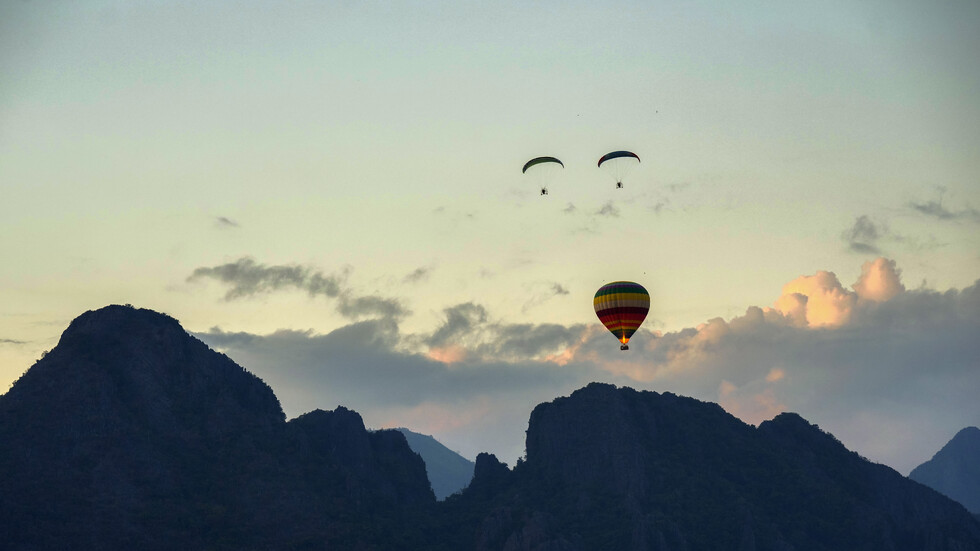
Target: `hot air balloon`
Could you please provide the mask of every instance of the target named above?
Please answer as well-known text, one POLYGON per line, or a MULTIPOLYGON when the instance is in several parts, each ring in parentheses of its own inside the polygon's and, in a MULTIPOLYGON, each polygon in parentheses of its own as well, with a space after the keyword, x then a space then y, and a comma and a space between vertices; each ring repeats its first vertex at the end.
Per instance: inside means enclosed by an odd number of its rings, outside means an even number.
POLYGON ((628 151, 614 151, 602 156, 598 162, 598 167, 602 168, 608 172, 616 181, 616 188, 623 188, 622 180, 641 162, 639 158, 635 153, 628 151))
POLYGON ((557 158, 548 156, 542 156, 530 160, 523 166, 522 173, 530 175, 540 188, 541 195, 548 195, 547 187, 561 171, 564 167, 563 163, 557 158))
POLYGON ((650 304, 650 296, 646 289, 640 284, 626 281, 618 281, 603 285, 596 293, 594 299, 594 306, 596 314, 605 327, 621 341, 621 350, 628 350, 628 341, 643 322, 648 312, 650 304))

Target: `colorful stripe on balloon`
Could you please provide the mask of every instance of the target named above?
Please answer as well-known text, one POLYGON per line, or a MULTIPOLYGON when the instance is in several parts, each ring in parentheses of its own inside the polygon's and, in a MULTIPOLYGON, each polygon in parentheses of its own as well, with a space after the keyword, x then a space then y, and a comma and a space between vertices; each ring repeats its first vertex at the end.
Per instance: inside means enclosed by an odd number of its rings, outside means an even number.
POLYGON ((633 282, 617 281, 602 286, 596 293, 594 299, 594 308, 597 316, 606 328, 611 332, 623 343, 626 344, 644 320, 649 310, 650 300, 649 294, 643 286, 633 282))

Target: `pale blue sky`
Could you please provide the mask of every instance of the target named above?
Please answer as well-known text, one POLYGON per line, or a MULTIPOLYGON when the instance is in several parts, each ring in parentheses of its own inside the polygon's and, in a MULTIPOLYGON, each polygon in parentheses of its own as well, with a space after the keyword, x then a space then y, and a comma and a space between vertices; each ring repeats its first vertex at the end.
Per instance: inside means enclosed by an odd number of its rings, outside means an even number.
MULTIPOLYGON (((397 353, 427 355, 426 338, 448 321, 446 309, 469 302, 482 306, 495 328, 468 342, 471 353, 513 326, 548 324, 574 329, 595 326, 590 300, 597 286, 617 278, 642 282, 652 293, 649 329, 676 335, 716 317, 732 321, 752 306, 771 307, 789 281, 827 269, 849 290, 864 263, 881 256, 894 260, 907 290, 965 289, 980 276, 980 70, 978 66, 980 6, 973 2, 816 2, 804 6, 773 2, 468 3, 450 2, 59 2, 35 0, 0 4, 0 382, 10 383, 52 345, 73 316, 109 303, 131 303, 170 313, 192 332, 220 330, 268 336, 281 329, 325 336, 378 316, 377 300, 399 303, 397 353), (246 257, 262 268, 294 266, 341 282, 340 295, 309 293, 308 278, 225 301, 231 283, 211 276, 191 277, 197 269, 234 264, 246 257), (594 165, 599 156, 613 149, 633 149, 643 160, 621 191, 594 165), (526 159, 554 154, 567 166, 545 198, 519 170, 526 159)), ((492 448, 509 457, 524 429, 499 421, 499 439, 484 445, 447 430, 441 436, 472 452, 492 448)), ((275 389, 292 415, 307 407, 334 408, 344 395, 299 400, 300 388, 283 378, 275 389)), ((615 372, 619 383, 658 386, 617 372, 617 357, 596 357, 575 383, 615 372)), ((487 370, 546 360, 556 349, 523 356, 482 357, 487 370)), ((976 407, 961 418, 945 413, 922 422, 933 428, 980 422, 976 407)), ((438 410, 444 397, 431 395, 414 406, 465 418, 473 409, 438 410)), ((514 405, 487 389, 486 404, 507 403, 524 423, 533 399, 514 405)), ((698 397, 720 401, 727 387, 713 378, 698 397)), ((534 401, 571 389, 569 385, 543 386, 534 401)), ((398 421, 396 409, 386 419, 365 417, 375 424, 398 421)), ((908 464, 910 451, 893 452, 908 464)))

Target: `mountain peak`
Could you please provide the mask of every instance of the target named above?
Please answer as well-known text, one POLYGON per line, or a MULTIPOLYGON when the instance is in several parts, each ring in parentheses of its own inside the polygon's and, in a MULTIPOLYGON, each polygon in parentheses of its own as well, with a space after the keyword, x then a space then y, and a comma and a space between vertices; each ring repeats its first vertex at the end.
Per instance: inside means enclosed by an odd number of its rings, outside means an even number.
MULTIPOLYGON (((794 413, 783 413, 757 427, 745 424, 715 404, 672 394, 594 383, 567 396, 534 408, 527 432, 527 460, 514 468, 510 491, 498 495, 511 511, 563 512, 566 529, 553 522, 548 541, 585 541, 581 548, 612 547, 624 549, 675 548, 718 548, 721 541, 742 549, 771 548, 824 549, 847 548, 954 549, 926 541, 942 532, 941 524, 955 518, 962 530, 945 535, 966 547, 980 543, 980 528, 965 510, 941 496, 911 483, 892 469, 866 461, 828 433, 794 413), (605 541, 613 532, 623 535, 619 542, 605 541)), ((527 519, 510 536, 542 527, 527 519)))
POLYGON ((920 465, 911 471, 909 478, 930 487, 959 502, 975 514, 980 514, 980 429, 971 425, 961 430, 928 461, 920 465))
POLYGON ((318 536, 327 548, 368 548, 361 545, 380 536, 343 516, 352 509, 361 512, 434 502, 421 459, 410 450, 402 435, 393 431, 368 434, 358 413, 342 407, 333 412, 315 411, 287 423, 277 397, 263 381, 184 331, 174 318, 148 310, 115 305, 81 314, 64 332, 58 345, 30 368, 0 399, 0 510, 4 543, 11 548, 57 549, 82 542, 93 548, 279 548, 283 542, 318 536))
POLYGON ((973 439, 980 439, 980 428, 974 426, 970 426, 960 430, 954 437, 953 441, 960 439, 968 438, 973 439))
POLYGON ((89 331, 99 332, 104 329, 128 327, 135 325, 158 326, 168 326, 173 329, 182 330, 178 321, 167 314, 144 308, 138 308, 131 305, 123 305, 113 304, 94 310, 87 311, 76 317, 65 331, 63 335, 72 335, 89 331))
POLYGON ((151 419, 157 428, 164 430, 183 419, 196 422, 205 412, 211 429, 234 431, 241 427, 282 423, 286 418, 271 388, 255 376, 187 333, 176 320, 167 315, 130 306, 111 305, 97 310, 85 312, 70 323, 57 345, 16 382, 6 396, 5 404, 46 397, 39 403, 45 403, 57 395, 60 412, 75 410, 89 418, 94 414, 117 415, 116 406, 126 410, 124 418, 143 417, 151 419))
POLYGON ((431 485, 437 499, 442 500, 468 486, 474 475, 474 462, 468 460, 448 448, 431 436, 414 432, 406 428, 397 428, 405 437, 409 446, 423 458, 431 485))

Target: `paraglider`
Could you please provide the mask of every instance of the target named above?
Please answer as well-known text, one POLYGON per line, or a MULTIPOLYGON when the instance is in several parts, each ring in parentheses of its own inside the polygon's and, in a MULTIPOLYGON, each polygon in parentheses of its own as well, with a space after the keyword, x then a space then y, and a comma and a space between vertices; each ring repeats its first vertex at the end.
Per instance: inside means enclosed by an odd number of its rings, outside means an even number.
POLYGON ((602 286, 596 293, 594 299, 594 307, 596 314, 605 327, 621 341, 621 350, 629 350, 628 342, 644 320, 649 310, 650 302, 650 295, 643 286, 637 283, 625 281, 616 281, 602 286))
POLYGON ((628 151, 614 151, 602 156, 599 160, 597 166, 607 171, 616 180, 616 188, 623 188, 622 180, 641 162, 639 158, 635 153, 628 151))
POLYGON ((541 195, 547 195, 548 191, 547 187, 561 171, 564 167, 563 163, 558 159, 550 156, 542 156, 530 160, 523 166, 522 173, 528 174, 529 172, 540 188, 541 195))

